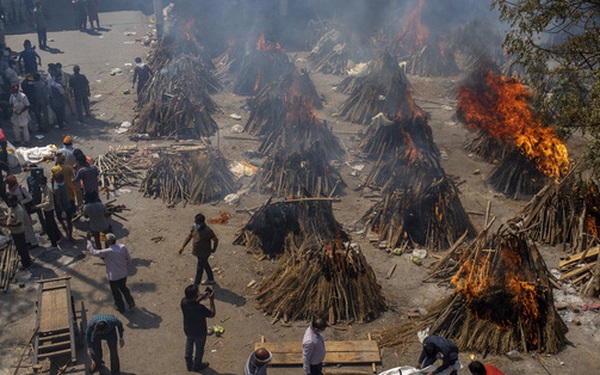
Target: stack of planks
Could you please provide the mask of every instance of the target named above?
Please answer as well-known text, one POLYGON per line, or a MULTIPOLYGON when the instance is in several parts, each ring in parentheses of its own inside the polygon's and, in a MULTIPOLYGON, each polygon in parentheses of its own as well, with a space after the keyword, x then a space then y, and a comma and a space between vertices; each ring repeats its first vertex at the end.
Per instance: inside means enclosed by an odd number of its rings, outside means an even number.
POLYGON ((19 258, 15 247, 11 241, 6 244, 0 251, 0 290, 7 291, 11 281, 15 274, 18 268, 19 258))

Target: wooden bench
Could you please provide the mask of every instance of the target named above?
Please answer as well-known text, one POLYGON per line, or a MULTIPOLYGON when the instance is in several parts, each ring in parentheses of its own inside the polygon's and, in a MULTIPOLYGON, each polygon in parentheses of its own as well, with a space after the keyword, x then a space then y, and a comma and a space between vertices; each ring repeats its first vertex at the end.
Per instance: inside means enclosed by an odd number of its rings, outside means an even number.
MULTIPOLYGON (((369 340, 337 341, 325 341, 326 353, 324 363, 329 364, 361 364, 370 363, 375 370, 376 364, 382 361, 376 341, 371 340, 369 336, 369 340)), ((303 350, 301 342, 266 342, 262 335, 260 342, 254 344, 254 350, 262 347, 267 349, 272 353, 271 365, 302 365, 302 352, 303 350)))

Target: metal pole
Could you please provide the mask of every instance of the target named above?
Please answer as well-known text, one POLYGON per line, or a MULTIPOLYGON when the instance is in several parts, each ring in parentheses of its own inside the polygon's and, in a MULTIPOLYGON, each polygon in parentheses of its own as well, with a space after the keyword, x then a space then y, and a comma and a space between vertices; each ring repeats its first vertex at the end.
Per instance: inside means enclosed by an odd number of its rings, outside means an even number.
POLYGON ((163 7, 162 0, 153 0, 154 8, 154 13, 156 25, 157 35, 158 38, 162 38, 164 33, 164 26, 163 7))

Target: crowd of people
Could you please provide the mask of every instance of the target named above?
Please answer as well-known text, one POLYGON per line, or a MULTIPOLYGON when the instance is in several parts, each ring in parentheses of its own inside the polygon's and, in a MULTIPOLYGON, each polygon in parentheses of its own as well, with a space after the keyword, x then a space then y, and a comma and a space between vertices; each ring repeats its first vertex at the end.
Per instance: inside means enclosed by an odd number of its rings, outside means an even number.
MULTIPOLYGON (((35 28, 39 35, 40 31, 45 33, 46 25, 46 18, 44 6, 47 0, 0 0, 0 21, 5 25, 12 25, 27 24, 35 28)), ((94 21, 96 24, 96 28, 100 28, 99 23, 99 10, 100 0, 71 0, 72 5, 75 17, 75 24, 78 29, 83 30, 87 30, 87 23, 89 20, 90 29, 94 29, 94 21)), ((40 41, 40 48, 45 47, 40 41)))

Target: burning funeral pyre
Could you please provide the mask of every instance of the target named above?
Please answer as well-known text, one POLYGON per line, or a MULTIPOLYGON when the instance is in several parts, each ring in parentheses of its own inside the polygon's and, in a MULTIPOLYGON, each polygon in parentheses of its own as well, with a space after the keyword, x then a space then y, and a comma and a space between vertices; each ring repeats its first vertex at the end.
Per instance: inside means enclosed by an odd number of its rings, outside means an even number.
POLYGON ((173 206, 180 202, 195 204, 200 204, 224 197, 226 195, 236 191, 237 183, 233 175, 229 170, 227 161, 218 150, 213 148, 203 149, 193 148, 187 151, 172 152, 168 151, 161 151, 148 171, 140 186, 140 190, 147 197, 160 198, 170 206, 173 206))
POLYGON ((190 55, 184 55, 178 58, 170 60, 164 67, 156 72, 151 81, 144 90, 141 102, 142 106, 138 118, 133 122, 132 131, 139 133, 146 133, 153 137, 196 138, 212 136, 218 127, 211 115, 220 110, 208 93, 218 91, 221 87, 219 83, 210 73, 207 66, 199 59, 190 55))
POLYGON ((546 265, 534 244, 526 235, 508 228, 501 228, 497 234, 490 239, 481 235, 464 254, 459 271, 452 279, 455 290, 453 294, 429 307, 427 315, 415 321, 403 322, 394 327, 383 330, 379 342, 381 346, 392 346, 404 342, 418 330, 430 326, 430 332, 453 340, 461 350, 475 351, 485 353, 504 354, 512 350, 518 350, 522 352, 557 353, 566 343, 567 327, 557 312, 553 300, 552 286, 546 265))
POLYGON ((390 38, 384 37, 384 39, 389 39, 388 43, 388 50, 401 61, 405 61, 407 73, 422 76, 450 76, 457 75, 460 71, 456 63, 453 52, 448 49, 448 40, 438 33, 432 33, 430 29, 423 21, 423 9, 425 4, 425 0, 419 0, 414 8, 403 20, 399 21, 396 18, 384 33, 388 35, 394 35, 390 38), (400 30, 397 29, 400 24, 400 30))
POLYGON ((252 181, 253 187, 265 191, 269 191, 279 196, 309 196, 313 197, 339 195, 345 184, 338 171, 331 165, 330 160, 338 158, 343 154, 343 150, 338 140, 327 127, 325 122, 318 117, 312 105, 300 97, 294 97, 286 107, 287 111, 284 125, 277 131, 270 134, 266 137, 260 147, 259 152, 270 155, 252 181))
POLYGON ((271 257, 275 257, 284 253, 286 238, 291 235, 298 239, 313 237, 320 242, 335 238, 339 235, 344 242, 348 241, 348 237, 334 217, 331 202, 324 200, 312 200, 304 198, 296 199, 290 199, 279 202, 271 202, 271 197, 266 203, 256 210, 250 219, 239 232, 234 244, 243 245, 252 252, 261 252, 271 257))
POLYGON ((279 134, 286 121, 286 114, 290 110, 289 106, 296 98, 300 98, 317 109, 322 108, 322 102, 307 72, 303 70, 299 72, 295 70, 278 78, 264 87, 255 94, 248 102, 251 111, 249 119, 245 126, 244 131, 254 135, 262 136, 267 135, 279 134))
POLYGON ((326 199, 298 198, 272 203, 270 199, 256 211, 248 222, 240 231, 234 244, 244 245, 252 252, 259 251, 270 257, 280 256, 276 269, 259 283, 257 298, 262 310, 273 316, 275 320, 282 318, 284 321, 317 317, 328 317, 328 322, 353 321, 363 322, 373 320, 384 310, 386 305, 374 273, 358 246, 351 243, 349 238, 333 215, 332 203, 326 199))
POLYGON ((381 60, 377 61, 370 70, 369 76, 365 77, 361 85, 357 85, 353 92, 350 95, 342 104, 339 115, 348 121, 361 124, 370 124, 373 117, 380 113, 384 113, 389 118, 393 117, 400 111, 406 101, 406 97, 409 93, 409 84, 407 79, 403 72, 400 68, 396 59, 388 54, 384 54, 381 60))
POLYGON ((279 77, 291 72, 295 71, 295 67, 284 50, 280 47, 279 43, 266 40, 265 35, 261 34, 256 44, 256 48, 245 55, 238 72, 234 83, 233 92, 238 95, 252 95, 279 77))
POLYGON ((597 182, 590 178, 583 178, 580 173, 572 171, 558 183, 553 181, 548 184, 532 198, 522 211, 513 221, 519 223, 523 230, 535 241, 552 245, 562 244, 563 249, 575 252, 584 251, 590 246, 598 243, 598 236, 600 229, 600 192, 597 182))
POLYGON ((399 109, 394 120, 389 120, 382 113, 376 116, 360 146, 366 157, 376 160, 363 185, 374 189, 381 188, 383 197, 381 201, 377 203, 363 216, 362 220, 377 237, 379 244, 391 248, 404 248, 410 245, 424 246, 433 250, 440 250, 448 247, 466 232, 470 238, 475 234, 474 229, 462 205, 454 181, 446 175, 440 163, 439 151, 433 141, 432 131, 428 124, 426 114, 415 104, 408 90, 397 105, 399 109))
POLYGON ((485 62, 478 64, 458 91, 457 114, 470 128, 480 130, 481 134, 468 146, 469 150, 489 159, 504 156, 494 169, 488 181, 495 189, 517 199, 523 196, 532 196, 551 178, 557 179, 566 174, 569 168, 569 161, 566 146, 557 136, 553 128, 543 126, 531 107, 531 93, 515 78, 508 78, 499 74, 485 62))

